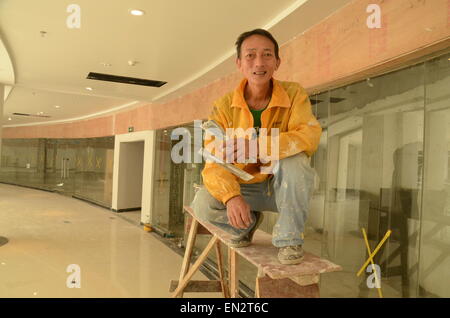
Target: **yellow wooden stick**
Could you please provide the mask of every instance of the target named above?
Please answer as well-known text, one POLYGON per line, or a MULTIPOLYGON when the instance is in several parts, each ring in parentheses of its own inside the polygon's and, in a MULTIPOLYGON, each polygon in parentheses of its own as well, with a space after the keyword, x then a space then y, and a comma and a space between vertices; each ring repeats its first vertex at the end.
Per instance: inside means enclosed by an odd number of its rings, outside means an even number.
POLYGON ((373 254, 370 254, 368 259, 367 260, 361 268, 357 274, 357 276, 360 276, 363 271, 382 246, 384 243, 389 237, 392 231, 390 230, 388 230, 388 231, 372 253, 373 254))
MULTIPOLYGON (((383 298, 382 291, 381 292, 381 282, 379 282, 378 275, 376 271, 376 268, 372 258, 370 258, 370 263, 371 261, 373 271, 375 275, 376 286, 380 286, 380 287, 377 287, 377 290, 380 298, 383 298)), ((371 253, 370 247, 366 233, 364 228, 362 228, 364 239, 369 256, 371 253)), ((381 278, 381 274, 380 272, 380 276, 381 278)))

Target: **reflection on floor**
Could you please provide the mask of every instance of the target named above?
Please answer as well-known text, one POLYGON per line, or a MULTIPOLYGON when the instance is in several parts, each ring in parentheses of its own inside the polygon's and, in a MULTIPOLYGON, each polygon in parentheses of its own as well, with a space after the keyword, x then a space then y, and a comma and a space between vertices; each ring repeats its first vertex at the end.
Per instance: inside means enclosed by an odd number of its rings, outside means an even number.
POLYGON ((137 225, 139 226, 141 221, 141 210, 137 210, 135 211, 130 211, 117 213, 116 215, 121 218, 127 221, 132 224, 137 225))
MULTIPOLYGON (((174 252, 151 234, 146 232, 135 224, 137 212, 129 212, 119 215, 97 206, 75 199, 53 193, 10 185, 0 184, 0 235, 9 239, 8 243, 0 247, 0 297, 170 297, 168 290, 170 280, 178 278, 182 257, 174 252), (70 264, 80 265, 80 288, 67 288, 76 272, 66 272, 70 264)), ((219 293, 185 294, 186 297, 221 297, 219 293)), ((207 279, 202 273, 197 273, 195 279, 207 279)))

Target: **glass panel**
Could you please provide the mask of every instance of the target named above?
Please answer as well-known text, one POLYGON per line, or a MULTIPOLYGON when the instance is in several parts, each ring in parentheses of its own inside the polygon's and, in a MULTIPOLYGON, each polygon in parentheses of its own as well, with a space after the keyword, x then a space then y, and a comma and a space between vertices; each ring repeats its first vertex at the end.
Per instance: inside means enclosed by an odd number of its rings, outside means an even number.
POLYGON ((0 177, 2 182, 17 184, 16 177, 16 168, 19 164, 18 160, 19 160, 16 154, 16 145, 19 140, 15 139, 2 139, 2 150, 1 157, 2 155, 1 166, 1 172, 0 177))
POLYGON ((183 201, 183 205, 189 206, 194 198, 196 192, 203 183, 201 173, 204 167, 203 159, 200 163, 195 161, 194 154, 197 153, 202 145, 195 145, 195 141, 194 137, 196 133, 200 136, 198 139, 202 141, 203 131, 200 127, 195 128, 194 125, 191 125, 183 127, 188 129, 191 135, 191 162, 184 165, 184 180, 183 201))
POLYGON ((315 189, 310 203, 310 207, 307 220, 305 224, 305 240, 304 247, 307 251, 319 256, 321 255, 321 248, 323 229, 325 203, 327 168, 327 138, 328 132, 327 128, 329 117, 328 119, 329 103, 329 92, 325 92, 311 97, 310 98, 314 114, 319 121, 322 127, 322 133, 319 145, 317 150, 311 158, 311 165, 316 171, 315 189))
POLYGON ((93 169, 93 161, 91 157, 88 161, 88 155, 91 151, 90 147, 90 139, 86 138, 86 139, 79 140, 75 157, 75 165, 76 169, 75 178, 75 191, 74 195, 77 197, 84 198, 91 193, 91 189, 90 184, 92 177, 90 170, 93 169))
POLYGON ((449 158, 450 152, 450 89, 450 53, 425 63, 426 71, 426 105, 425 126, 424 181, 422 227, 420 235, 420 255, 419 292, 421 297, 450 297, 450 183, 450 162, 449 158))
POLYGON ((112 194, 112 179, 113 165, 114 137, 105 137, 90 139, 4 139, 3 144, 0 177, 0 181, 10 183, 28 186, 52 191, 56 191, 66 195, 75 195, 81 198, 111 208, 112 194))
POLYGON ((44 182, 44 173, 45 143, 44 139, 3 139, 1 167, 1 181, 14 184, 24 185, 32 187, 41 187, 44 182))
POLYGON ((166 232, 169 232, 169 210, 170 178, 170 172, 171 160, 170 156, 171 146, 170 133, 168 129, 156 131, 155 167, 155 172, 153 180, 154 184, 152 222, 154 226, 166 232))
POLYGON ((155 164, 153 203, 152 224, 166 236, 175 238, 178 240, 184 237, 183 191, 185 187, 184 178, 186 174, 185 169, 186 163, 174 163, 171 158, 172 147, 182 140, 171 140, 171 132, 178 127, 173 127, 156 131, 156 141, 155 164))
POLYGON ((114 137, 103 137, 101 138, 89 138, 76 141, 74 164, 73 169, 75 173, 75 196, 107 207, 111 207, 112 201, 112 181, 114 150, 114 137))
POLYGON ((50 139, 45 142, 46 147, 44 159, 46 165, 45 170, 46 171, 45 180, 41 187, 50 190, 59 192, 68 195, 72 195, 74 190, 74 180, 75 156, 74 141, 69 139, 50 139))
POLYGON ((60 178, 56 177, 58 176, 56 169, 57 162, 56 158, 57 148, 57 140, 53 139, 46 139, 45 173, 45 179, 44 188, 48 190, 53 190, 56 184, 58 184, 60 178))
POLYGON ((416 297, 418 251, 418 237, 420 214, 418 200, 421 189, 421 178, 420 173, 422 161, 424 96, 423 85, 424 66, 422 64, 396 72, 330 91, 330 119, 328 127, 328 147, 327 192, 325 215, 325 231, 323 256, 342 266, 345 271, 331 275, 323 275, 322 286, 331 293, 326 296, 365 297, 378 297, 376 288, 370 288, 375 276, 370 272, 365 272, 358 278, 356 274, 367 259, 368 255, 361 228, 366 229, 372 252, 388 230, 393 230, 390 238, 374 258, 374 262, 381 267, 382 277, 381 283, 382 291, 385 297, 416 297))
POLYGON ((69 139, 58 139, 56 145, 56 177, 57 183, 54 188, 55 191, 63 193, 67 195, 72 195, 74 192, 74 178, 76 166, 75 157, 76 148, 75 147, 76 141, 69 139))

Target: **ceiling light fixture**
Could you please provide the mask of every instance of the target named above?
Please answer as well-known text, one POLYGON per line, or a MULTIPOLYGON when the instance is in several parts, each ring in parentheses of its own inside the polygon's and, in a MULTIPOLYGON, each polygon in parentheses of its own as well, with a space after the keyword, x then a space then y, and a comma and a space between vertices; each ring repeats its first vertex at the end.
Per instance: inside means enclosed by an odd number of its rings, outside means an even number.
POLYGON ((57 105, 53 106, 58 109, 62 106, 57 105))
POLYGON ((130 11, 130 15, 131 14, 135 16, 141 16, 145 14, 146 13, 142 10, 138 9, 130 9, 129 13, 130 11))
POLYGON ((7 119, 10 121, 13 119, 10 117, 7 119))
POLYGON ((106 74, 91 72, 90 71, 86 79, 105 81, 120 83, 132 84, 135 85, 141 85, 155 87, 160 87, 166 84, 168 82, 161 81, 144 79, 128 77, 109 74, 106 74))
POLYGON ((86 87, 86 90, 92 91, 93 89, 90 87, 86 87))

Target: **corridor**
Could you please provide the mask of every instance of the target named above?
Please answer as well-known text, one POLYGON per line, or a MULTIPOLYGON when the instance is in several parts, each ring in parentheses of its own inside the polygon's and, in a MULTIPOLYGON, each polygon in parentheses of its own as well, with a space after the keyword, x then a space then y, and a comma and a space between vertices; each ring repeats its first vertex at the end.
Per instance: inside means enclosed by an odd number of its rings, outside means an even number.
MULTIPOLYGON (((146 232, 126 214, 131 212, 116 214, 105 209, 76 199, 53 193, 10 185, 0 184, 0 236, 8 238, 9 242, 0 247, 0 297, 22 297, 26 298, 39 297, 170 297, 168 290, 170 280, 178 278, 182 257, 160 241, 151 233, 146 232), (80 265, 80 288, 67 288, 67 280, 72 273, 65 270, 72 264, 80 265)), ((190 297, 220 297, 220 294, 185 294, 190 297)), ((197 273, 197 279, 206 279, 203 274, 197 273)))

